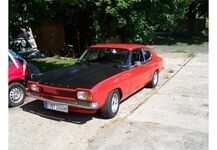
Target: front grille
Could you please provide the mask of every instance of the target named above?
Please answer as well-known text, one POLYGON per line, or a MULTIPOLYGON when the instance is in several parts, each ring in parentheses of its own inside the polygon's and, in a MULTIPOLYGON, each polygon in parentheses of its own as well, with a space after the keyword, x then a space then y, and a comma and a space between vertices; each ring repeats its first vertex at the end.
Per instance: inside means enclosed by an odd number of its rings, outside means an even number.
POLYGON ((77 91, 68 91, 59 89, 55 89, 55 87, 50 88, 48 87, 43 87, 41 88, 43 93, 46 94, 58 96, 68 97, 72 98, 76 98, 77 97, 76 92, 77 91))

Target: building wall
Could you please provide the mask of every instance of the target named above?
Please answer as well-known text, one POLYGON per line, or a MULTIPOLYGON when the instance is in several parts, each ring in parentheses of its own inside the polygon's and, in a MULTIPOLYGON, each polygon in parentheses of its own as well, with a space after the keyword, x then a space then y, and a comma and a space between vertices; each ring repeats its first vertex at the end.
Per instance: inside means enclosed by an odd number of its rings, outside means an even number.
POLYGON ((54 22, 49 22, 43 25, 43 26, 39 28, 38 32, 36 34, 36 40, 38 48, 40 51, 48 55, 54 55, 58 54, 58 53, 64 46, 65 38, 64 29, 64 25, 60 24, 62 23, 54 22))

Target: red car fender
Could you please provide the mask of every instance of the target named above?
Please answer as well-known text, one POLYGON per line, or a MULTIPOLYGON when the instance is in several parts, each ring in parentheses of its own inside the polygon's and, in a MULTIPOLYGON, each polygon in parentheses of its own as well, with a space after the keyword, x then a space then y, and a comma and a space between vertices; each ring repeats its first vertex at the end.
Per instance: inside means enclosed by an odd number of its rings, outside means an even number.
POLYGON ((23 75, 23 69, 22 64, 18 63, 17 62, 18 66, 19 64, 18 69, 14 64, 10 65, 9 66, 8 75, 9 83, 10 83, 15 80, 21 80, 22 78, 22 80, 26 77, 24 76, 23 75))
POLYGON ((153 57, 155 60, 153 61, 157 63, 157 67, 154 69, 158 69, 160 73, 160 71, 163 69, 163 58, 159 56, 158 55, 155 51, 154 51, 148 46, 145 47, 150 51, 153 56, 153 57))
POLYGON ((153 58, 152 63, 153 61, 153 66, 151 66, 152 68, 150 69, 157 70, 160 72, 162 70, 163 66, 163 59, 157 55, 154 51, 151 51, 152 55, 152 60, 153 58))
POLYGON ((97 100, 99 103, 101 108, 103 106, 108 95, 112 90, 117 89, 121 92, 120 93, 121 99, 122 99, 129 95, 130 93, 130 82, 128 82, 128 78, 130 78, 130 74, 128 75, 126 75, 127 71, 127 70, 123 72, 105 80, 99 83, 95 86, 91 90, 93 94, 93 100, 97 100))

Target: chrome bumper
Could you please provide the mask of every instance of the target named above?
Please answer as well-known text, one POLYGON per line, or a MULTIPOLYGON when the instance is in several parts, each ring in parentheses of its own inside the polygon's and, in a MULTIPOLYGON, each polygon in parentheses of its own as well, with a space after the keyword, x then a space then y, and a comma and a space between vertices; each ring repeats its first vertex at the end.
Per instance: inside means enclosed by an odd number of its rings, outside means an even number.
POLYGON ((66 105, 80 108, 91 109, 98 109, 99 105, 99 103, 97 102, 92 102, 80 101, 76 101, 78 100, 73 101, 61 99, 57 99, 44 97, 36 95, 32 93, 28 92, 27 95, 32 98, 38 99, 44 101, 53 103, 66 105))

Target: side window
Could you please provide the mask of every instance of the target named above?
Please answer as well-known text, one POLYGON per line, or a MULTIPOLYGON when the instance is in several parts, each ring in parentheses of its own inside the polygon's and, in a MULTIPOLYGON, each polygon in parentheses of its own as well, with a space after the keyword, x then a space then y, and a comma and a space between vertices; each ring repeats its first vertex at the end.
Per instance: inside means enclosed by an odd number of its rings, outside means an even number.
POLYGON ((136 63, 134 62, 139 62, 143 63, 144 61, 143 53, 142 53, 141 49, 137 49, 132 51, 131 64, 133 65, 136 63))
POLYGON ((145 49, 142 50, 143 52, 145 62, 149 61, 149 59, 150 61, 152 57, 151 52, 145 49))

